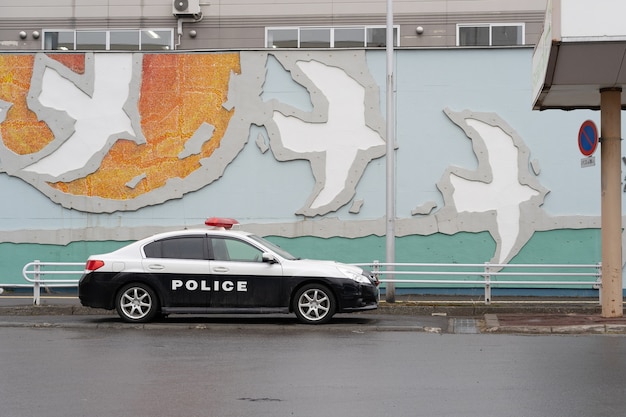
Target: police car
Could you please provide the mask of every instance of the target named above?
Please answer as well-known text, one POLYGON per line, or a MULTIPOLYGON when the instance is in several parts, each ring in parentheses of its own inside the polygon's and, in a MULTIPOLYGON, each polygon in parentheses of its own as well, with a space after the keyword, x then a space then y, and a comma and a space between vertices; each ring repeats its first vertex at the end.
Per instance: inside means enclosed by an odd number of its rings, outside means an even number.
POLYGON ((79 282, 79 298, 83 306, 113 310, 126 322, 141 323, 171 314, 186 313, 200 314, 217 313, 294 313, 301 322, 309 324, 325 324, 337 313, 377 309, 378 302, 378 280, 361 268, 336 262, 299 259, 263 238, 241 230, 232 230, 237 220, 224 218, 210 218, 205 223, 209 228, 161 233, 133 243, 110 253, 90 256, 87 260, 84 273, 79 282))

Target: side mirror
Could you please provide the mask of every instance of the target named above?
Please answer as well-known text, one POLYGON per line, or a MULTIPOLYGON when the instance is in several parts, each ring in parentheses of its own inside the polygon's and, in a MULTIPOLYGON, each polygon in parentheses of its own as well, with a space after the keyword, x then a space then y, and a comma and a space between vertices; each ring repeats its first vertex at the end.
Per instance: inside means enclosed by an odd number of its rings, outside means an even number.
POLYGON ((271 254, 266 252, 262 254, 262 260, 264 263, 268 263, 273 264, 278 262, 276 258, 271 254))

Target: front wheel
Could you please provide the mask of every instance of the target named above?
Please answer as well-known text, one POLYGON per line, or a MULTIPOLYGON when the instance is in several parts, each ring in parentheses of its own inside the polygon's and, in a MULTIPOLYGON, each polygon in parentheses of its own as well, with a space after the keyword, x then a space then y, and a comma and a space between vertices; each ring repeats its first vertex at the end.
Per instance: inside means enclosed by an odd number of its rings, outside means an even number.
POLYGON ((134 323, 143 323, 148 322, 155 318, 158 312, 158 301, 156 295, 152 289, 144 284, 136 283, 124 286, 120 291, 116 298, 116 309, 119 315, 124 321, 134 323))
POLYGON ((316 284, 309 284, 298 290, 294 299, 294 310, 296 315, 300 322, 307 324, 323 324, 329 322, 335 313, 336 309, 336 304, 334 296, 328 288, 322 285, 316 284))

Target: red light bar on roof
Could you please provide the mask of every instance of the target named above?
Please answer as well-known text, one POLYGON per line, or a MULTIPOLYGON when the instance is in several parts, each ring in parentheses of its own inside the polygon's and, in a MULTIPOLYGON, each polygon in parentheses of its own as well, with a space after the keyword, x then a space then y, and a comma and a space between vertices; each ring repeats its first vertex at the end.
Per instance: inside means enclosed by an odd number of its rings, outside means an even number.
POLYGON ((235 224, 239 224, 240 223, 236 220, 231 218, 227 218, 212 217, 210 218, 209 218, 205 221, 205 225, 213 227, 221 227, 227 229, 231 229, 235 224))

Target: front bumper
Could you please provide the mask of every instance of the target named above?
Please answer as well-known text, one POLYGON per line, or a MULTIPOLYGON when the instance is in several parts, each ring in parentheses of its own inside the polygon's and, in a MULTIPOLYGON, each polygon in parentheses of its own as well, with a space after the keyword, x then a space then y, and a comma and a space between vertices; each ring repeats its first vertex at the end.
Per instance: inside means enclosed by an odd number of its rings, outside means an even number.
POLYGON ((373 285, 365 285, 361 284, 350 288, 344 288, 340 311, 343 312, 347 312, 371 310, 377 309, 379 297, 379 290, 377 286, 373 285))

